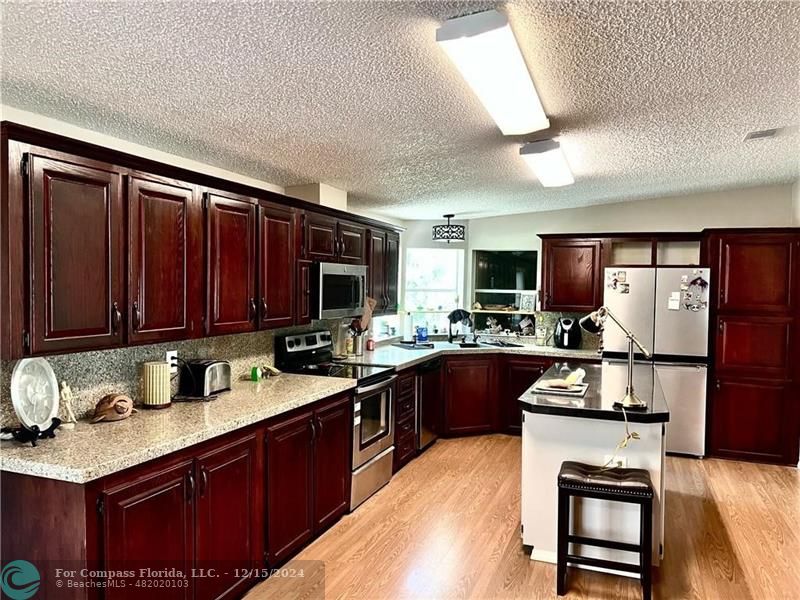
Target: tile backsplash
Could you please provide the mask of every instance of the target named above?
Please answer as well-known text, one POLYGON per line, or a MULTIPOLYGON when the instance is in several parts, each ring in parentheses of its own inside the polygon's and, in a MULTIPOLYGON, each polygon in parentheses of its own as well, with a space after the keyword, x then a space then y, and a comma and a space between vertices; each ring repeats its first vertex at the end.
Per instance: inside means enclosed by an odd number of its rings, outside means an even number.
MULTIPOLYGON (((141 400, 141 366, 143 362, 164 360, 167 351, 176 349, 180 358, 212 358, 228 360, 231 364, 233 378, 237 379, 249 373, 251 368, 257 365, 274 364, 274 335, 294 331, 308 331, 316 329, 331 329, 335 337, 338 330, 339 321, 320 321, 308 326, 287 329, 214 337, 183 341, 50 356, 46 357, 52 367, 59 382, 64 381, 72 388, 74 398, 73 409, 79 419, 91 414, 97 402, 105 395, 111 393, 121 393, 131 396, 138 405, 141 400)), ((0 362, 0 426, 17 426, 18 422, 10 398, 10 383, 14 361, 0 362)))

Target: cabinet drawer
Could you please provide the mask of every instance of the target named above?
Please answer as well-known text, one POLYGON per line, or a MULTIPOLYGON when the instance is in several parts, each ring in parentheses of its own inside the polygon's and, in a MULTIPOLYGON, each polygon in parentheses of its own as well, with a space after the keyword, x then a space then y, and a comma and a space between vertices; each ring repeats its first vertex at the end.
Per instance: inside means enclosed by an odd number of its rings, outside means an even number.
POLYGON ((412 414, 402 420, 401 420, 396 424, 395 433, 396 439, 414 433, 414 426, 415 422, 414 415, 412 414))
POLYGON ((406 375, 401 375, 398 381, 398 394, 400 397, 411 394, 413 395, 415 382, 415 374, 408 374, 406 375))
POLYGON ((403 420, 413 415, 415 411, 415 399, 413 395, 405 397, 401 395, 398 400, 396 415, 396 422, 399 423, 403 420))
POLYGON ((395 453, 394 458, 395 472, 404 465, 414 457, 416 453, 416 438, 413 431, 410 433, 398 438, 395 445, 395 453))

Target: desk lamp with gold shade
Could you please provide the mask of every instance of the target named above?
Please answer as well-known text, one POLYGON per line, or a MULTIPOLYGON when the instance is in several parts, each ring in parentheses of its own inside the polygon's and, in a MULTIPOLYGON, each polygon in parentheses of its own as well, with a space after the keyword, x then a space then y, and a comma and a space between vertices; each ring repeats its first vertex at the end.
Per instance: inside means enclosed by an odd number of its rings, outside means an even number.
POLYGON ((580 319, 579 324, 586 332, 601 336, 607 318, 609 318, 621 328, 628 341, 628 367, 626 392, 623 399, 614 403, 614 407, 622 407, 626 409, 639 410, 646 409, 648 405, 635 394, 633 382, 634 352, 634 345, 649 359, 652 355, 639 341, 635 336, 607 307, 604 306, 580 319))

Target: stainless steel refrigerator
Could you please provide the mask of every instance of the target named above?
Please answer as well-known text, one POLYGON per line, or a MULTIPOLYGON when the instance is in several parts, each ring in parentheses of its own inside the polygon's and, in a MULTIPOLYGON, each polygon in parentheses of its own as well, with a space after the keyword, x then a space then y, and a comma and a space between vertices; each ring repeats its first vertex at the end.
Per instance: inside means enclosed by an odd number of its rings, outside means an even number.
MULTIPOLYGON (((657 380, 656 393, 663 393, 670 410, 670 421, 667 425, 666 444, 668 452, 698 456, 705 455, 706 403, 710 283, 710 269, 696 267, 614 267, 605 269, 604 290, 604 303, 639 339, 653 354, 652 364, 657 380)), ((603 338, 603 354, 605 358, 623 357, 627 351, 627 339, 618 326, 609 319, 606 323, 603 338)))

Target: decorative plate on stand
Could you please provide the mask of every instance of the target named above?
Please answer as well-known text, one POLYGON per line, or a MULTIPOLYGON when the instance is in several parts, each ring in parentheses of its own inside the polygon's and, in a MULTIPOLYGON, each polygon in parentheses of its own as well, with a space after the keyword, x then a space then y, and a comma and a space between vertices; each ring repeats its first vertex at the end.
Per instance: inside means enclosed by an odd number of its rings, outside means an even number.
POLYGON ((10 389, 13 406, 18 417, 25 428, 30 429, 35 425, 42 431, 47 430, 58 413, 59 403, 59 392, 57 380, 53 371, 47 360, 43 358, 26 358, 17 362, 13 370, 10 389))

